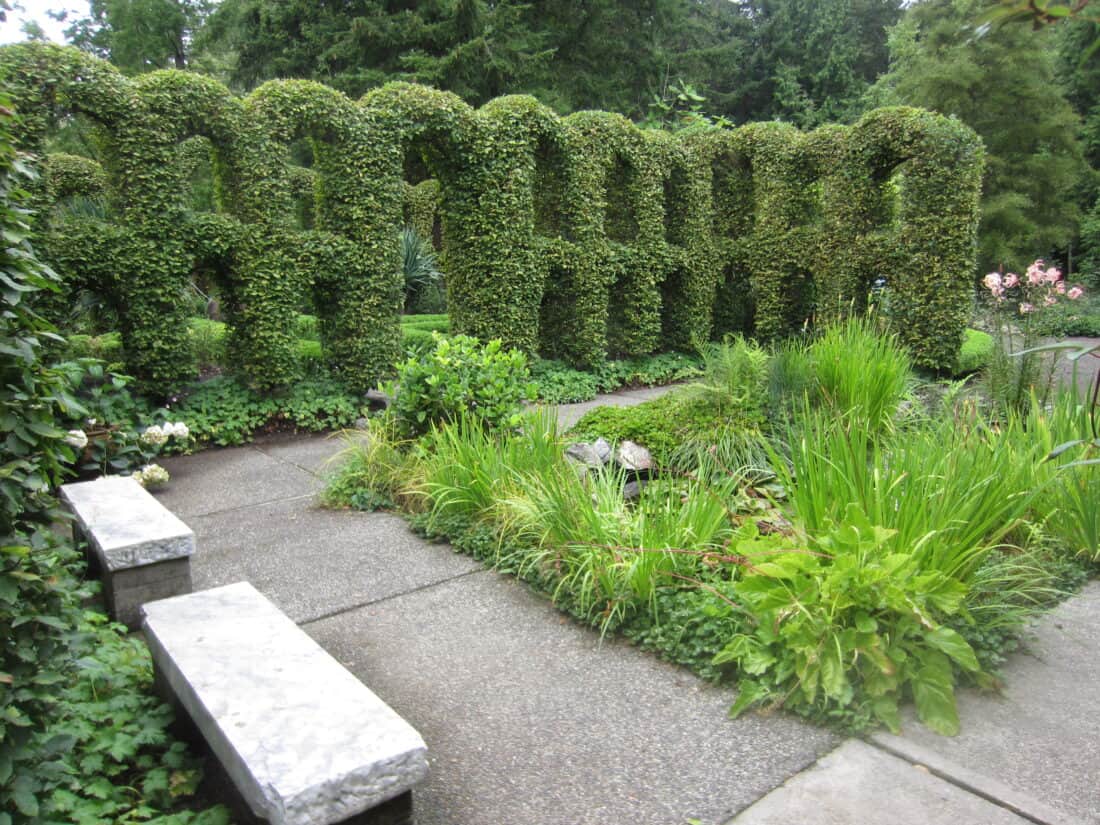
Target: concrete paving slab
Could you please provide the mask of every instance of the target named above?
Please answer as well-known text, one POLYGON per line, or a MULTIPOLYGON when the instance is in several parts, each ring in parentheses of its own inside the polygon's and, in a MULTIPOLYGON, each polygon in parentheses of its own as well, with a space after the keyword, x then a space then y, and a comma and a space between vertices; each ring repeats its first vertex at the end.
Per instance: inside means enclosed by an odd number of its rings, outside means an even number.
POLYGON ((640 388, 599 395, 593 400, 579 403, 558 405, 556 408, 561 431, 565 431, 576 424, 582 416, 591 410, 601 406, 615 406, 624 407, 637 405, 645 401, 652 400, 676 389, 679 385, 640 388))
POLYGON ((479 569, 478 562, 455 553, 448 545, 428 543, 410 532, 402 519, 392 514, 320 510, 306 497, 195 517, 188 521, 196 533, 197 551, 191 562, 195 590, 199 590, 247 580, 298 623, 413 590, 479 569))
POLYGON ((303 628, 418 730, 427 742, 432 770, 413 795, 417 825, 486 825, 490 823, 537 825, 684 825, 691 817, 709 825, 719 824, 836 745, 838 736, 783 715, 727 718, 733 690, 706 685, 685 671, 619 641, 600 642, 599 633, 575 624, 517 581, 487 570, 307 625, 303 628))
POLYGON ((933 776, 926 770, 857 740, 850 740, 823 758, 811 769, 796 776, 733 819, 728 825, 879 825, 1026 825, 1028 820, 933 776))
POLYGON ((978 790, 996 796, 998 786, 1004 786, 1026 806, 1028 796, 1041 801, 1055 821, 1100 823, 1100 787, 1095 766, 1100 765, 1100 630, 1100 582, 1095 582, 1042 618, 1025 652, 1013 656, 1005 667, 1003 695, 999 697, 966 690, 958 696, 962 732, 954 738, 939 737, 915 723, 907 725, 902 737, 876 733, 872 740, 908 758, 920 760, 939 773, 950 775, 954 766, 966 766, 966 781, 978 790))
POLYGON ((258 451, 277 460, 294 465, 311 473, 323 475, 332 465, 330 460, 347 446, 345 440, 337 433, 288 436, 284 435, 257 440, 253 445, 258 451))
POLYGON ((306 494, 315 490, 316 478, 302 468, 270 456, 251 446, 234 448, 207 450, 191 456, 166 457, 160 462, 169 472, 171 479, 165 488, 155 491, 156 498, 166 507, 189 524, 189 517, 235 509, 306 494))

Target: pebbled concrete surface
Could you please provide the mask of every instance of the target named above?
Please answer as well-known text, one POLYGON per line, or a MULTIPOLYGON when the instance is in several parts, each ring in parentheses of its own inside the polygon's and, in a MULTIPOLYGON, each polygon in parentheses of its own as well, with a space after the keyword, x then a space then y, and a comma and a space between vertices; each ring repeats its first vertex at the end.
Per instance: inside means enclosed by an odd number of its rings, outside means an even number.
POLYGON ((620 642, 600 641, 598 633, 569 621, 545 600, 510 578, 486 570, 304 626, 307 632, 422 733, 428 744, 431 769, 427 780, 413 792, 417 825, 478 825, 512 823, 556 825, 674 825, 694 818, 708 825, 718 824, 838 743, 837 735, 781 715, 726 718, 733 691, 709 686, 687 672, 620 642))
POLYGON ((311 494, 321 489, 314 474, 293 463, 281 461, 252 446, 243 447, 207 450, 191 456, 167 457, 160 462, 171 475, 168 485, 155 493, 158 500, 174 513, 189 522, 193 517, 311 494))
POLYGON ((632 406, 661 396, 677 388, 678 384, 658 387, 646 387, 609 394, 598 395, 594 400, 579 403, 559 405, 556 409, 562 432, 574 426, 586 412, 601 406, 632 406))
MULTIPOLYGON (((902 738, 877 733, 870 744, 851 742, 813 765, 840 737, 782 715, 726 718, 733 691, 705 686, 689 673, 573 623, 521 584, 414 536, 397 516, 317 510, 311 502, 329 458, 343 446, 337 438, 283 436, 245 447, 165 460, 174 480, 157 497, 196 531, 198 549, 193 561, 196 589, 250 580, 422 733, 427 741, 433 770, 414 796, 418 825, 486 825, 490 823, 649 825, 734 822, 738 825, 857 823, 997 824, 1024 821, 1064 825, 1100 822, 1100 793, 1094 783, 1100 761, 1100 582, 1042 620, 1028 654, 1017 655, 1006 668, 1003 699, 966 691, 959 697, 963 734, 948 740, 911 723, 902 738)), ((565 427, 599 403, 634 404, 669 390, 657 387, 557 408, 565 427)))
POLYGON ((1025 825, 1030 821, 933 776, 924 768, 885 754, 880 750, 857 740, 849 740, 819 761, 814 767, 794 777, 731 821, 729 825, 902 825, 1025 825))
POLYGON ((963 766, 979 789, 986 781, 1007 785, 1011 791, 1041 800, 1046 805, 1083 822, 1100 823, 1100 663, 1100 582, 1096 582, 1040 619, 1025 652, 1014 655, 1004 669, 1004 687, 1001 697, 966 690, 959 695, 960 735, 950 738, 937 736, 915 723, 907 725, 901 738, 877 733, 872 739, 899 753, 915 755, 931 766, 951 773, 953 765, 963 766))
POLYGON ((196 590, 248 580, 298 623, 414 590, 482 568, 478 561, 455 553, 448 545, 427 543, 409 531, 403 520, 394 514, 320 510, 309 495, 191 518, 189 522, 196 535, 197 551, 192 560, 192 575, 196 590))

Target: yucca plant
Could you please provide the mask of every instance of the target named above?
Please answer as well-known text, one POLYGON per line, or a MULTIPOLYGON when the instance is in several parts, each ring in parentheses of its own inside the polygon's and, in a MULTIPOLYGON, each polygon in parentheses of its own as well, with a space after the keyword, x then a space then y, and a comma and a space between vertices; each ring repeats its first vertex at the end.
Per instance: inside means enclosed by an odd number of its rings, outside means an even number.
POLYGON ((418 297, 442 289, 443 275, 439 269, 436 254, 430 242, 422 237, 411 227, 405 227, 401 232, 399 237, 405 298, 404 302, 405 310, 409 311, 416 303, 418 297))

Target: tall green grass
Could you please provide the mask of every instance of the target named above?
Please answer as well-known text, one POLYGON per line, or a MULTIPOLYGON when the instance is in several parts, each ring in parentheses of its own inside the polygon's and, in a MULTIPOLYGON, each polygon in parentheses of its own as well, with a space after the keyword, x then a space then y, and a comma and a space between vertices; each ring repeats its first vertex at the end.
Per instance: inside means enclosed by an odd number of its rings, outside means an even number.
POLYGON ((912 371, 911 359, 894 334, 880 332, 871 318, 851 317, 840 323, 827 327, 822 335, 810 345, 808 352, 816 381, 816 389, 825 405, 836 414, 857 415, 865 421, 873 432, 890 427, 899 405, 908 390, 912 371))
POLYGON ((649 483, 635 503, 623 499, 624 475, 610 470, 582 475, 568 465, 546 475, 525 475, 515 494, 502 503, 503 514, 513 530, 539 549, 527 563, 552 570, 559 579, 554 599, 570 601, 576 611, 607 629, 616 625, 637 609, 649 609, 656 619, 658 587, 679 586, 695 578, 706 558, 718 563, 734 530, 729 506, 737 491, 736 479, 729 478, 717 483, 710 467, 703 467, 694 475, 649 483))
POLYGON ((922 570, 934 570, 964 581, 1028 512, 1034 497, 1035 469, 1044 454, 1040 445, 1011 443, 977 420, 967 422, 939 421, 889 437, 872 437, 860 412, 837 419, 824 412, 806 412, 801 430, 790 434, 790 463, 773 461, 788 491, 795 516, 805 525, 810 538, 827 530, 830 523, 842 523, 848 503, 856 503, 871 523, 897 531, 886 545, 889 552, 914 556, 922 570))
POLYGON ((444 521, 467 523, 490 520, 497 512, 497 503, 514 494, 523 477, 554 472, 564 463, 562 441, 558 432, 556 415, 546 410, 534 410, 524 416, 519 432, 514 434, 492 433, 476 419, 463 415, 450 424, 437 426, 421 441, 420 466, 422 477, 415 490, 427 507, 429 528, 444 521))

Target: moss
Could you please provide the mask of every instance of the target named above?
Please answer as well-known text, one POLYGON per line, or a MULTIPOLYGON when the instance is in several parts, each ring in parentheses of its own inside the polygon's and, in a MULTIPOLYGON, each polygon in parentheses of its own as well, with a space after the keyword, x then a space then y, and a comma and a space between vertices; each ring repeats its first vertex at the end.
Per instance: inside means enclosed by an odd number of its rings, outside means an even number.
POLYGON ((728 429, 744 427, 745 422, 736 416, 724 415, 717 406, 704 399, 692 398, 684 393, 671 393, 632 407, 601 406, 585 414, 569 433, 570 439, 590 441, 602 437, 613 443, 629 440, 646 447, 660 466, 668 465, 677 448, 689 442, 711 443, 728 429))

